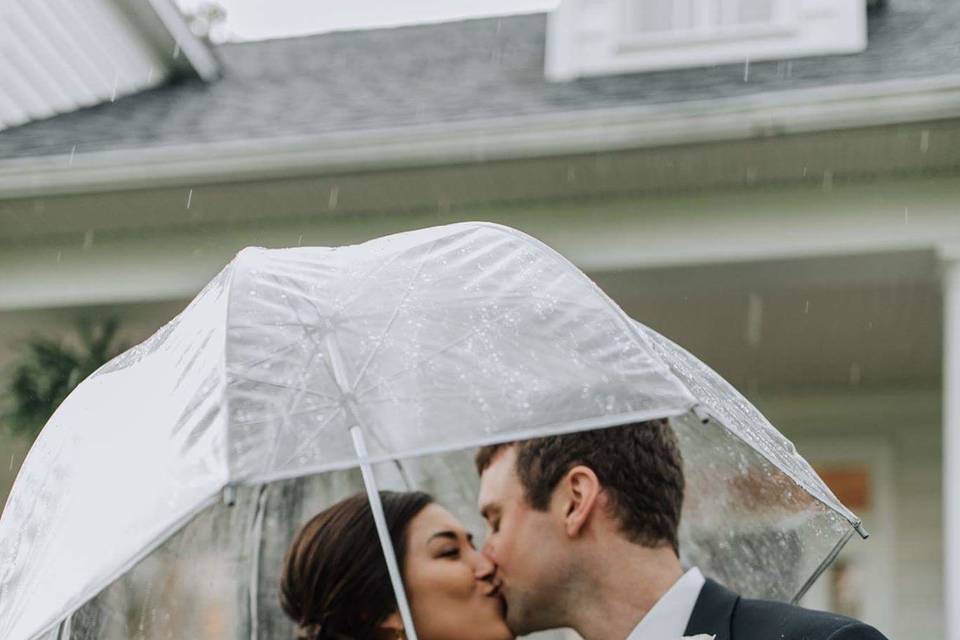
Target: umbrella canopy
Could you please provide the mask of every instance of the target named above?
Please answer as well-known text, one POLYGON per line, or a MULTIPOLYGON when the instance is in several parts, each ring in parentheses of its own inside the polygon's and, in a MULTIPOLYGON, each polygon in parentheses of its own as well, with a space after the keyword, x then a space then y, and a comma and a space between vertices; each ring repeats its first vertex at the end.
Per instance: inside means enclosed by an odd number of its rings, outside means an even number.
MULTIPOLYGON (((363 467, 369 488, 376 463, 446 455, 483 444, 672 417, 684 453, 689 495, 681 534, 684 557, 744 592, 788 599, 800 592, 859 523, 780 434, 743 397, 690 354, 632 320, 577 268, 540 242, 513 229, 485 223, 465 223, 398 234, 347 248, 245 249, 168 325, 85 380, 50 419, 25 461, 0 520, 0 638, 25 639, 42 636, 148 556, 185 525, 221 508, 221 495, 251 495, 262 527, 263 488, 306 477, 363 467)), ((450 462, 449 474, 464 474, 450 462)))

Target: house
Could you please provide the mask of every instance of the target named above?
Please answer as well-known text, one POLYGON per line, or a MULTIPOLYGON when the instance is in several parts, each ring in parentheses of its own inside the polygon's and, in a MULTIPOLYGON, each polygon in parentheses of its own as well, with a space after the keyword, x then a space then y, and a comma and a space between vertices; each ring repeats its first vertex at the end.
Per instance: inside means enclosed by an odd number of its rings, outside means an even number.
MULTIPOLYGON (((951 0, 856 2, 750 0, 690 3, 687 14, 657 0, 564 0, 556 12, 215 46, 192 40, 209 65, 172 69, 167 81, 94 104, 9 122, 0 139, 0 368, 11 362, 24 336, 67 331, 74 316, 109 312, 120 317, 131 340, 147 336, 169 318, 242 246, 340 245, 406 229, 466 219, 488 219, 526 230, 574 260, 633 316, 697 354, 755 401, 864 521, 873 538, 851 542, 804 602, 860 616, 894 637, 960 640, 960 296, 960 4, 951 0)), ((11 475, 27 445, 5 442, 0 464, 11 453, 11 475)))

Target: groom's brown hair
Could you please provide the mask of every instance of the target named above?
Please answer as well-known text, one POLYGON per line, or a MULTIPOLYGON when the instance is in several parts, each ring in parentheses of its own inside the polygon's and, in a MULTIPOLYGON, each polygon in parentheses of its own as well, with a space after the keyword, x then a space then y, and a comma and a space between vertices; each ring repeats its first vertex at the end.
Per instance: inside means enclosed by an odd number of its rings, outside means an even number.
POLYGON ((575 466, 584 465, 593 470, 602 486, 610 494, 613 513, 627 538, 633 542, 648 547, 658 547, 668 542, 678 555, 678 531, 685 485, 682 459, 676 437, 667 419, 660 419, 603 429, 544 437, 483 447, 477 453, 475 462, 480 476, 489 467, 500 452, 509 447, 516 447, 516 471, 524 490, 526 500, 534 509, 545 511, 555 488, 566 473, 575 466))

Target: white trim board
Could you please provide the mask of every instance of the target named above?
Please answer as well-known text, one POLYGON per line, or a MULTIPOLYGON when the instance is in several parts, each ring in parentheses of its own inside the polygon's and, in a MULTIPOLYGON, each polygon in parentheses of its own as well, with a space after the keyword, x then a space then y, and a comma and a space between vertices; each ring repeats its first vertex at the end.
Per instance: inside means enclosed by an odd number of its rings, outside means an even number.
POLYGON ((86 152, 81 148, 74 154, 0 160, 0 199, 74 193, 213 181, 235 181, 263 177, 281 177, 309 173, 330 173, 575 154, 735 140, 960 117, 960 75, 766 93, 734 98, 571 112, 449 124, 207 144, 86 152))

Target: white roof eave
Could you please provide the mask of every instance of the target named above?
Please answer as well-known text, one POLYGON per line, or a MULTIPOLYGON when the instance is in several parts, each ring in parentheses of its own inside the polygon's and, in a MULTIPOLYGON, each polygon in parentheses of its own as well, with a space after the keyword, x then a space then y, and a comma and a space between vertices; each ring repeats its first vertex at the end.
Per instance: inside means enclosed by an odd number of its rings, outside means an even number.
POLYGON ((144 0, 169 33, 173 45, 170 55, 176 59, 181 55, 188 63, 193 72, 204 81, 213 81, 221 76, 221 65, 213 51, 206 41, 193 33, 181 13, 171 0, 144 0))
POLYGON ((744 97, 505 118, 500 119, 292 137, 151 148, 139 148, 47 156, 13 158, 0 161, 0 199, 131 189, 311 174, 440 165, 454 163, 543 157, 734 140, 926 121, 960 117, 960 74, 947 76, 766 93, 744 97))

